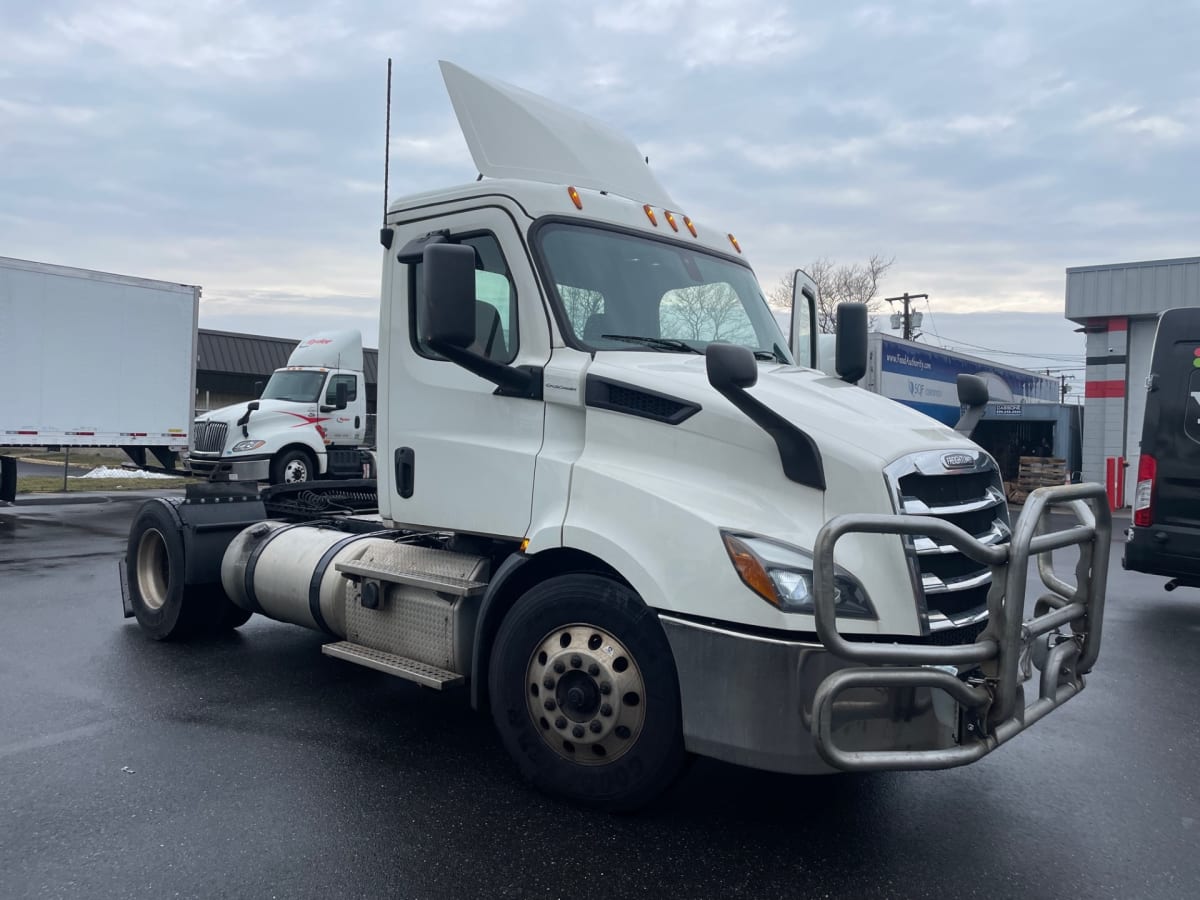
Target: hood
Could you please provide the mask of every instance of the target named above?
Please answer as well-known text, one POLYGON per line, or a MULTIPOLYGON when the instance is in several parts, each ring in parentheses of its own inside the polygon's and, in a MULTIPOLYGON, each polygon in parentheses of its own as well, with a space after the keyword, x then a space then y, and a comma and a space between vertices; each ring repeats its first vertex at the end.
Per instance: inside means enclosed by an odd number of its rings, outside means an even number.
MULTIPOLYGON (((330 418, 332 414, 321 414, 318 403, 297 403, 292 401, 272 400, 259 400, 259 409, 252 412, 247 426, 252 435, 268 426, 272 428, 291 427, 299 428, 308 425, 318 425, 330 418)), ((195 422, 200 423, 207 422, 228 424, 232 434, 237 422, 246 413, 248 401, 220 408, 196 417, 195 422)))
MULTIPOLYGON (((747 392, 808 434, 825 454, 837 455, 840 450, 852 449, 859 461, 873 460, 881 467, 907 453, 956 447, 977 448, 966 438, 924 414, 816 370, 777 364, 760 363, 758 383, 747 392)), ((704 433, 728 443, 752 447, 761 445, 761 430, 708 384, 704 356, 620 351, 598 354, 588 373, 675 395, 700 405, 704 412, 681 423, 680 428, 704 433)))

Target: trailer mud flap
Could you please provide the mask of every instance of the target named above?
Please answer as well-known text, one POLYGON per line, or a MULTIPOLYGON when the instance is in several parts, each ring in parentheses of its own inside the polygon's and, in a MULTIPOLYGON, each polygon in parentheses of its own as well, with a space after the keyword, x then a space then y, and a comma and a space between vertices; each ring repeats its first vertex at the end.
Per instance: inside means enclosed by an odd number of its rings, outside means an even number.
POLYGON ((11 503, 15 502, 17 483, 17 460, 3 455, 0 459, 0 501, 11 503))

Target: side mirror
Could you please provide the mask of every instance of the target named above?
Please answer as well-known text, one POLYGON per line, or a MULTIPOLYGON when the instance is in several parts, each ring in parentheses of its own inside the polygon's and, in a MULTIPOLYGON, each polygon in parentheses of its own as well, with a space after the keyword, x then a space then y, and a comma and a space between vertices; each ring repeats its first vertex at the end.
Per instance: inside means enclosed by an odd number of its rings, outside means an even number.
POLYGON ((857 383, 865 375, 867 367, 868 323, 867 305, 860 303, 840 303, 836 310, 837 328, 835 354, 835 366, 837 374, 842 380, 852 384, 857 383))
POLYGON ((264 388, 264 381, 255 381, 253 389, 255 394, 260 396, 264 388))
POLYGON ((955 431, 965 436, 970 437, 984 413, 990 398, 986 381, 978 376, 967 374, 959 374, 955 377, 959 403, 968 407, 954 427, 955 431))
POLYGON ((706 369, 709 382, 717 391, 723 394, 732 389, 742 389, 754 386, 757 382, 758 368, 753 352, 745 346, 725 343, 709 343, 706 352, 706 369))
POLYGON ((347 408, 349 394, 347 384, 343 381, 339 381, 335 387, 335 410, 341 410, 347 408))
POLYGON ((469 246, 440 243, 426 246, 423 253, 423 339, 440 352, 445 347, 466 348, 475 341, 475 250, 469 246))
POLYGON ((260 407, 260 403, 257 399, 249 402, 247 408, 247 412, 257 411, 260 407))

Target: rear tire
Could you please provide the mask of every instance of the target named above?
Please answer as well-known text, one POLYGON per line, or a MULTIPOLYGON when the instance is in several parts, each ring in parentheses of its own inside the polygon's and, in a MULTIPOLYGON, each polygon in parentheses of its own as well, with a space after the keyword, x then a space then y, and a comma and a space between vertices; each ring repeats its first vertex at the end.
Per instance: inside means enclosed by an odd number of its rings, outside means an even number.
POLYGON ((185 584, 185 553, 182 534, 172 512, 160 501, 149 501, 138 511, 131 529, 125 560, 127 580, 134 614, 140 626, 156 640, 181 640, 201 634, 231 630, 245 623, 252 614, 234 605, 225 594, 220 584, 185 584))
POLYGON ((317 474, 315 461, 308 451, 298 448, 294 448, 277 454, 272 460, 270 467, 270 483, 274 485, 279 484, 291 484, 314 480, 317 474))
POLYGON ((685 763, 678 682, 669 645, 656 616, 629 587, 603 575, 575 574, 554 577, 526 592, 502 623, 492 651, 489 682, 493 718, 505 745, 526 778, 541 790, 588 806, 611 811, 633 810, 652 801, 674 781, 685 763))

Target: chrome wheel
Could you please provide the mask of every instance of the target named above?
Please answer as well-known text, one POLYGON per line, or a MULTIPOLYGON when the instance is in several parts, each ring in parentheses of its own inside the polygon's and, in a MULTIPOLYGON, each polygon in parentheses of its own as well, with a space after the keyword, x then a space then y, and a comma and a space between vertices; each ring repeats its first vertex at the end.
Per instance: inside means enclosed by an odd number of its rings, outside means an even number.
POLYGON ((531 655, 526 673, 528 711, 545 743, 557 754, 580 765, 601 765, 618 759, 635 744, 646 720, 646 693, 641 671, 629 650, 605 630, 579 623, 557 628, 545 636, 531 655))
POLYGON ((164 536, 159 530, 151 528, 144 531, 138 542, 136 556, 136 576, 143 603, 149 610, 160 610, 166 601, 169 582, 170 563, 164 536))
POLYGON ((296 483, 310 480, 308 466, 307 462, 302 458, 297 458, 289 461, 284 468, 284 483, 296 483))

